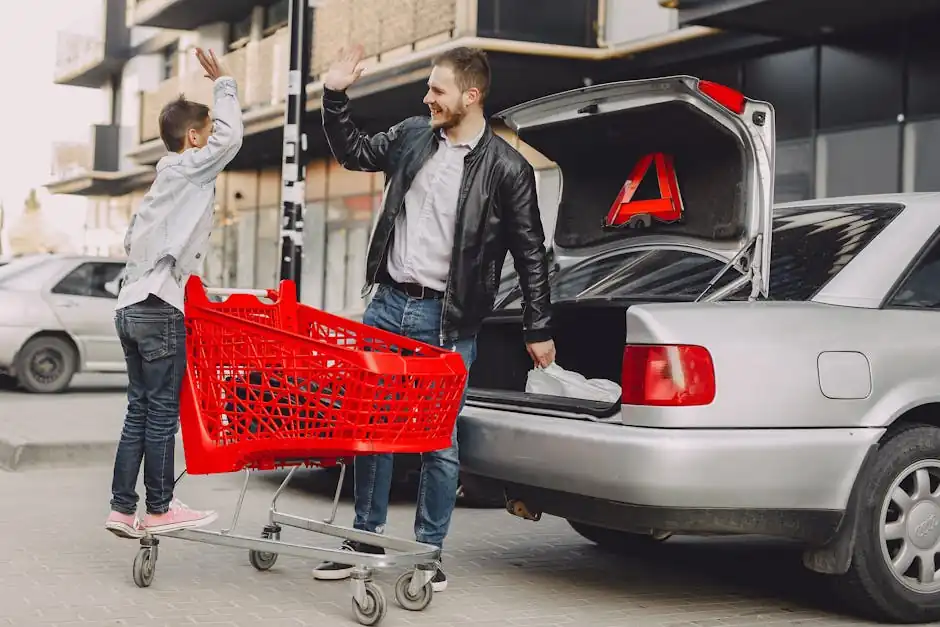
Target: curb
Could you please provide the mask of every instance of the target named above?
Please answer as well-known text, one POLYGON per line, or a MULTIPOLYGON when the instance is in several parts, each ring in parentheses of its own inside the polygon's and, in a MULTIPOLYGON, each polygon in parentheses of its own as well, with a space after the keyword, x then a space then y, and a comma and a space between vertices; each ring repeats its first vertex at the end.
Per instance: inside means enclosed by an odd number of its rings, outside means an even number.
POLYGON ((32 442, 13 438, 0 440, 0 470, 13 471, 43 468, 87 467, 113 464, 117 441, 61 442, 32 442))

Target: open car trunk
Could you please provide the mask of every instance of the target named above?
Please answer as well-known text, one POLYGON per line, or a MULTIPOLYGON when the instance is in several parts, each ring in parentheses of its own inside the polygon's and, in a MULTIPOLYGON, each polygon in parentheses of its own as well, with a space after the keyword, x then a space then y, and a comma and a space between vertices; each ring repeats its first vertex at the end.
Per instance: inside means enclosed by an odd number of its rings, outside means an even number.
MULTIPOLYGON (((600 419, 619 416, 620 400, 612 403, 525 393, 527 375, 534 365, 525 347, 521 313, 517 311, 495 316, 487 320, 478 336, 477 357, 469 375, 468 403, 497 407, 510 406, 515 409, 528 408, 539 413, 554 412, 581 414, 600 419)), ((574 306, 561 304, 555 308, 555 340, 559 364, 567 370, 578 372, 588 378, 601 378, 620 383, 626 330, 626 303, 600 303, 587 306, 583 303, 574 306)))
MULTIPOLYGON (((563 185, 554 237, 558 257, 587 257, 600 249, 673 247, 696 252, 736 266, 726 271, 740 276, 712 292, 715 299, 749 284, 752 296, 767 294, 773 190, 774 118, 770 104, 750 100, 724 87, 683 76, 593 86, 550 96, 519 105, 498 114, 522 139, 559 166, 563 185)), ((468 402, 480 406, 513 406, 513 410, 585 415, 600 418, 619 416, 620 400, 612 404, 525 393, 527 372, 533 367, 523 341, 521 312, 495 314, 484 326, 478 338, 478 357, 470 372, 468 402)), ((607 379, 620 384, 626 329, 628 301, 579 301, 575 298, 555 303, 553 324, 558 364, 585 377, 607 379)))

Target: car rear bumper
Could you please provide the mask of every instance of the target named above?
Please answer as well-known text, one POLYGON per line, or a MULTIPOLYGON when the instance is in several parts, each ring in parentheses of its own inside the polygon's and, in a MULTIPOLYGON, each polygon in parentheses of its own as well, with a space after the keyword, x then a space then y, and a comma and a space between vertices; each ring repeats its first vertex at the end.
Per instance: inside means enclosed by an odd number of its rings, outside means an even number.
POLYGON ((459 421, 460 465, 468 472, 504 482, 619 503, 651 507, 756 510, 843 510, 867 452, 883 433, 883 429, 658 429, 510 412, 467 405, 459 421))

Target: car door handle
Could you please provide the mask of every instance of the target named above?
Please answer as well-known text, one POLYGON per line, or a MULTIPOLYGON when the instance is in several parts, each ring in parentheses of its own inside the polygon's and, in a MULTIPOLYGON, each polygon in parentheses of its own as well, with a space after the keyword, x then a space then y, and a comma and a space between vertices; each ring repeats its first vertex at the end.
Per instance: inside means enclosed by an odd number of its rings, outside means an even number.
POLYGON ((63 307, 69 308, 77 306, 77 303, 73 301, 64 301, 60 303, 60 306, 63 307))

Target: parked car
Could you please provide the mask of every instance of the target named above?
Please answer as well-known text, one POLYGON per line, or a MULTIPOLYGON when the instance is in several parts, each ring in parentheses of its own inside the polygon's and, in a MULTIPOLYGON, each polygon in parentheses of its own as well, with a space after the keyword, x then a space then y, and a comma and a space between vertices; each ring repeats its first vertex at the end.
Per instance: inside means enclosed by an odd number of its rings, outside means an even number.
POLYGON ((519 294, 510 290, 482 331, 467 406, 459 421, 462 471, 504 495, 511 513, 535 521, 545 514, 566 518, 577 532, 604 548, 626 551, 648 548, 672 535, 753 534, 793 539, 805 545, 803 564, 829 578, 858 612, 889 622, 928 622, 940 619, 940 233, 940 194, 906 194, 818 200, 772 207, 773 111, 767 104, 723 94, 727 107, 716 104, 694 79, 683 77, 588 87, 521 105, 502 114, 522 139, 560 164, 565 182, 554 243, 562 268, 552 279, 558 364, 587 376, 620 382, 623 397, 611 404, 525 393, 531 361, 523 348, 519 294), (603 219, 639 154, 659 150, 673 154, 686 213, 681 222, 646 231, 603 229, 603 219))
POLYGON ((76 372, 126 372, 122 348, 114 330, 113 313, 117 295, 117 281, 124 267, 124 260, 118 259, 55 254, 30 256, 14 259, 0 269, 0 373, 30 392, 54 393, 66 390, 76 372))

